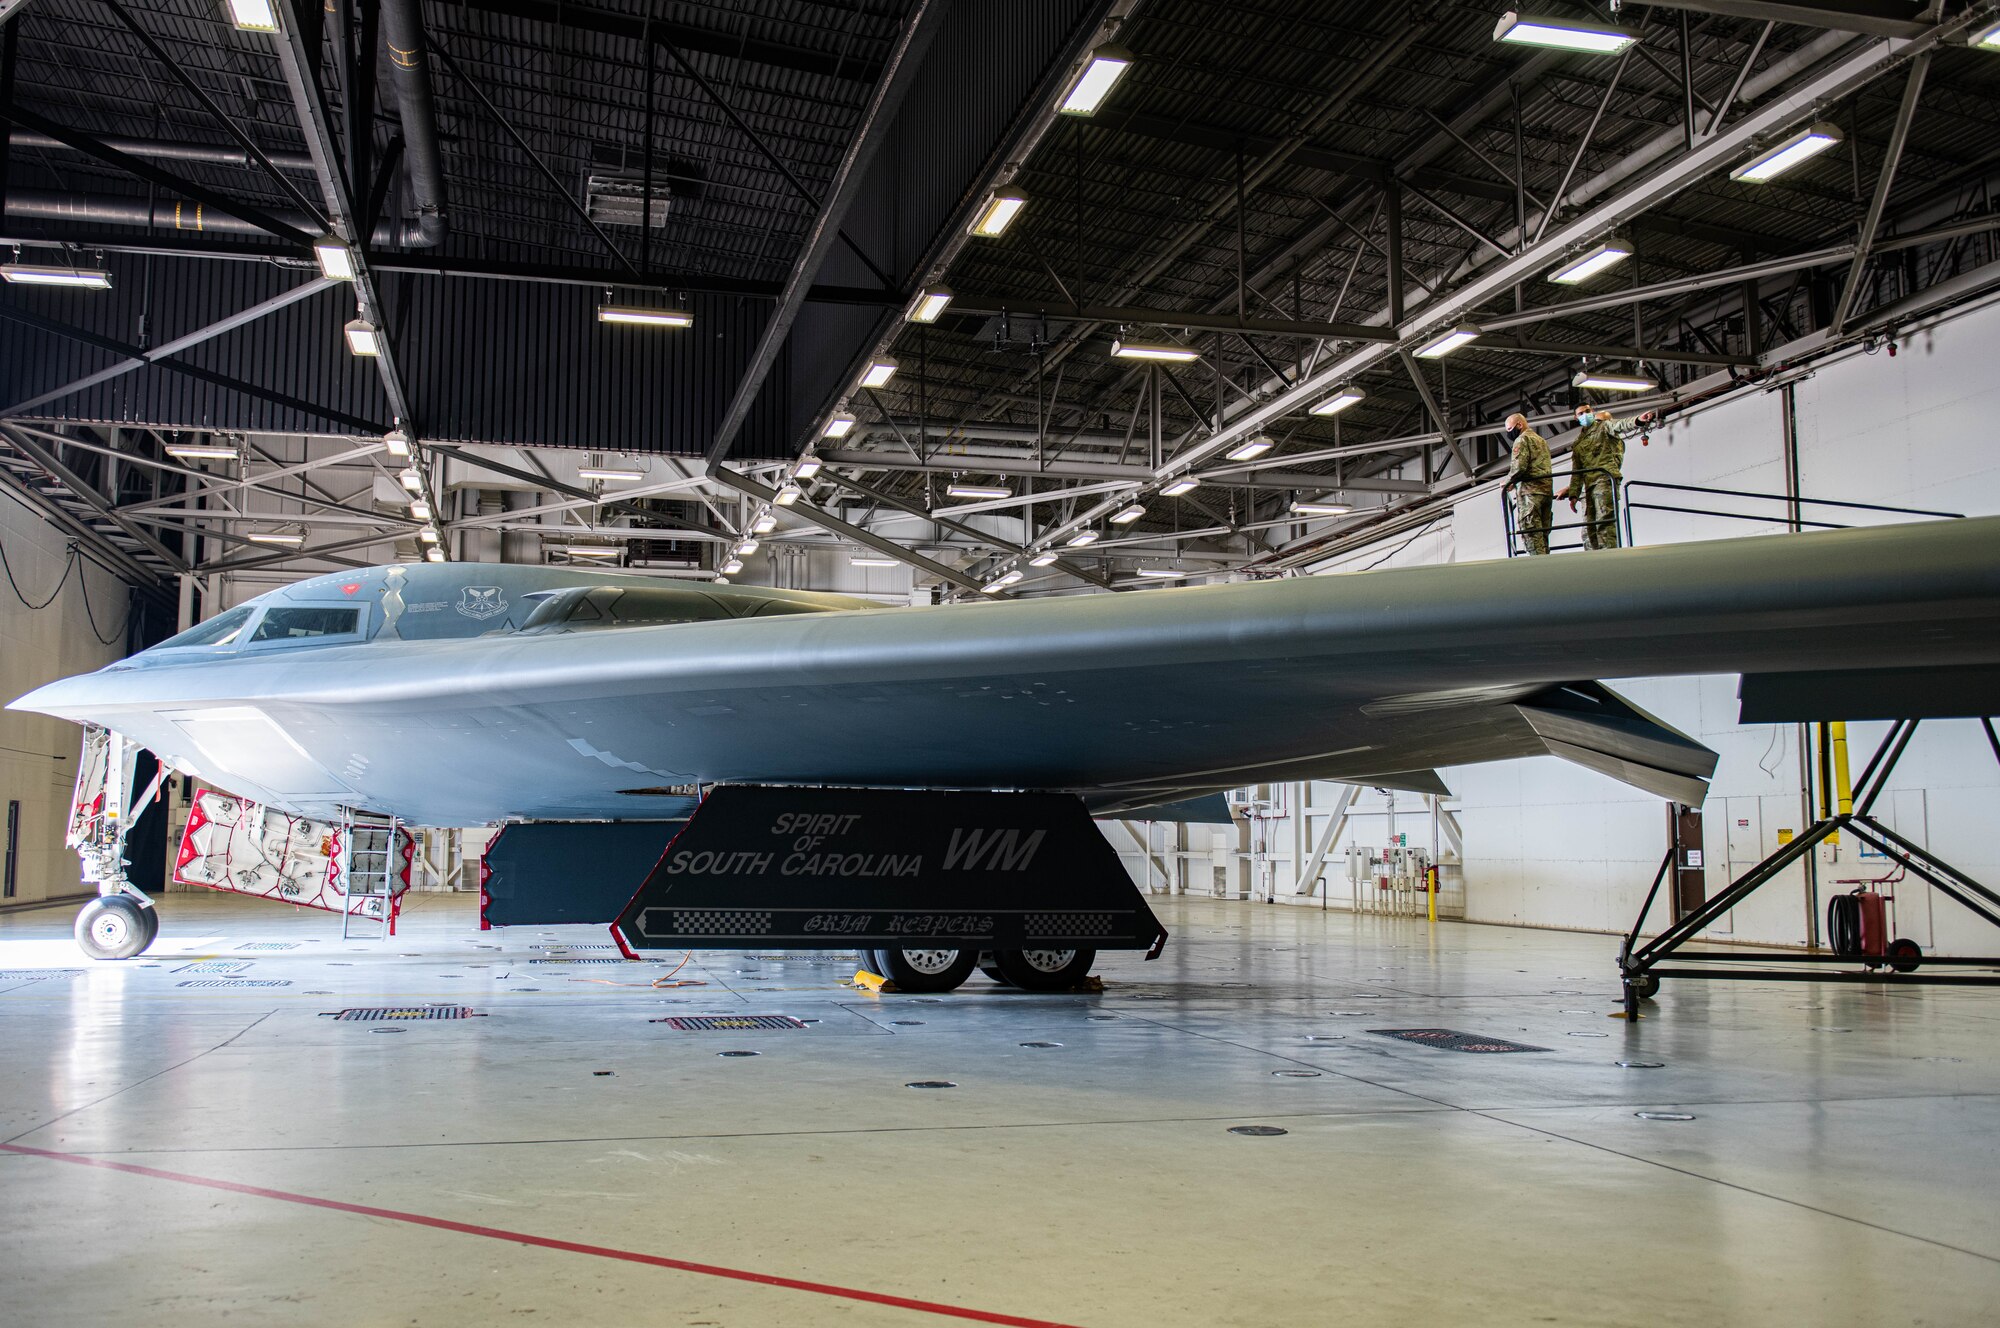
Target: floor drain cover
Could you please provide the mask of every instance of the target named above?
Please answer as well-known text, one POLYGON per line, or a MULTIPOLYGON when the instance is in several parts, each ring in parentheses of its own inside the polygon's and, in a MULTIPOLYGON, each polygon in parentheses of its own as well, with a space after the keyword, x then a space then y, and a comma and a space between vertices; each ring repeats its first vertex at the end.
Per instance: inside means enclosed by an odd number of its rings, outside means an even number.
POLYGON ((1272 1070, 1273 1075, 1277 1077, 1321 1077, 1321 1072, 1312 1070, 1293 1069, 1272 1070))
POLYGON ((1620 1060, 1613 1063, 1617 1066, 1624 1068, 1647 1069, 1664 1067, 1664 1063, 1658 1062, 1634 1061, 1620 1060))
POLYGON ((899 1026, 921 1026, 926 1022, 921 1020, 892 1020, 892 1024, 899 1026))
MULTIPOLYGON (((532 964, 571 965, 594 965, 623 964, 631 962, 621 957, 614 958, 602 957, 574 958, 551 958, 532 958, 528 962, 532 964)), ((655 960, 649 962, 664 962, 655 960)))
POLYGON ((182 988, 258 988, 283 987, 292 985, 290 980, 264 979, 240 979, 218 978, 216 979, 195 979, 178 982, 176 986, 182 988))
POLYGON ((942 1080, 928 1080, 926 1081, 914 1081, 906 1083, 906 1087, 918 1089, 950 1089, 958 1086, 955 1082, 942 1080))
POLYGON ((785 1030, 804 1028, 804 1024, 796 1018, 780 1015, 729 1015, 725 1016, 670 1016, 660 1020, 649 1021, 665 1023, 676 1030, 700 1032, 709 1031, 785 1030))
POLYGON ((299 948, 300 942, 247 942, 235 947, 239 951, 284 951, 299 948))
POLYGON ((239 972, 251 966, 250 961, 228 961, 202 961, 184 965, 172 971, 179 973, 198 974, 222 974, 239 972))
POLYGON ((81 969, 0 969, 0 981, 34 980, 39 979, 67 978, 81 975, 85 971, 81 969))
POLYGON ((1600 1038, 1609 1037, 1607 1033, 1591 1031, 1570 1031, 1566 1034, 1573 1037, 1600 1038))
POLYGON ((1229 1127, 1228 1132, 1238 1135, 1257 1137, 1270 1137, 1287 1135, 1288 1131, 1279 1127, 1263 1125, 1246 1125, 1242 1126, 1229 1127))
POLYGON ((1018 1044, 1025 1048, 1035 1048, 1039 1049, 1058 1048, 1064 1045, 1058 1042, 1044 1041, 1031 1041, 1018 1044))
POLYGON ((759 1056, 763 1053, 751 1050, 728 1050, 716 1053, 722 1057, 732 1058, 753 1057, 759 1056))
POLYGON ((335 1012, 330 1016, 338 1021, 424 1020, 441 1020, 462 1019, 476 1016, 478 1012, 468 1007, 443 1005, 415 1007, 370 1007, 350 1008, 335 1012))
POLYGON ((843 954, 828 954, 823 952, 814 954, 755 954, 744 956, 750 960, 764 962, 785 962, 817 964, 851 963, 858 962, 859 956, 851 953, 843 954))
POLYGON ((1415 1029, 1389 1029, 1367 1030, 1371 1034, 1383 1036, 1448 1050, 1471 1053, 1510 1053, 1545 1052, 1550 1049, 1494 1038, 1484 1037, 1442 1028, 1419 1028, 1415 1029))
POLYGON ((1640 1111, 1634 1113, 1635 1117, 1643 1120, 1664 1121, 1691 1121, 1697 1119, 1695 1115, 1688 1113, 1653 1111, 1640 1111))
POLYGON ((585 944, 565 944, 553 943, 545 944, 535 943, 528 946, 530 950, 579 951, 591 951, 614 950, 615 946, 607 943, 585 944))

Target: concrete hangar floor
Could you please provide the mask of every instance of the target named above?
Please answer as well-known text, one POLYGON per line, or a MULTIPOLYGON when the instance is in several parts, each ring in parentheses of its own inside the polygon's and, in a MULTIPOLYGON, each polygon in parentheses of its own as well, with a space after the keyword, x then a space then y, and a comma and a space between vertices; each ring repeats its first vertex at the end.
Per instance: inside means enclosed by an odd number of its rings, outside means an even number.
POLYGON ((1093 1325, 1990 1324, 2000 1299, 1999 1009, 1977 992, 1680 982, 1637 1029, 1612 1019, 1611 939, 1182 899, 1155 903, 1176 938, 1160 961, 1106 955, 1103 995, 1025 995, 975 980, 950 997, 871 996, 839 984, 841 965, 738 953, 700 953, 680 973, 706 986, 654 990, 666 965, 611 963, 601 928, 475 931, 465 898, 417 895, 394 941, 342 942, 329 918, 223 897, 172 895, 159 944, 137 962, 82 964, 71 947, 69 906, 0 916, 0 1320, 10 1325, 791 1325, 953 1322, 1093 1325), (1462 1054, 1369 1031, 1434 1026, 1546 1048, 1532 1053, 1462 1054), (789 1014, 803 1028, 693 1033, 659 1020, 704 1015, 789 1014), (338 1020, 329 1011, 438 1003, 478 1011, 464 1019, 338 1020))

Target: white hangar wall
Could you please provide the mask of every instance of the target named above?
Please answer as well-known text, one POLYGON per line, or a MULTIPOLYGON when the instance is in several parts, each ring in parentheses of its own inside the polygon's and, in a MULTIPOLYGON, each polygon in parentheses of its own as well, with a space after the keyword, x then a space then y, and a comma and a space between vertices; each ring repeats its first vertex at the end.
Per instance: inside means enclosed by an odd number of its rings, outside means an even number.
MULTIPOLYGON (((1905 337, 1896 356, 1851 352, 1793 384, 1801 494, 1985 516, 2000 511, 2000 372, 2000 303, 1958 315, 1905 337)), ((1662 802, 1553 757, 1445 770, 1464 833, 1468 920, 1619 932, 1629 925, 1666 847, 1666 814, 1662 802)), ((1805 822, 1797 725, 1737 725, 1735 676, 1628 680, 1613 685, 1628 698, 1714 747, 1722 756, 1704 811, 1710 895, 1805 822)), ((2000 841, 1988 831, 2000 802, 2000 767, 1975 723, 1951 720, 1921 726, 1877 811, 1888 823, 1988 884, 2000 881, 2000 841)), ((1627 454, 1626 475, 1632 479, 1784 493, 1786 444, 1781 393, 1759 391, 1690 412, 1627 454)), ((1500 497, 1487 485, 1417 540, 1402 536, 1340 558, 1337 569, 1485 559, 1505 556, 1500 497)), ((1990 954, 1999 938, 1964 910, 1913 878, 1899 885, 1897 929, 1932 950, 1990 954)), ((1808 938, 1802 866, 1750 899, 1711 934, 1764 943, 1801 944, 1808 938)), ((1635 536, 1643 544, 1744 534, 1778 525, 1635 510, 1635 536)), ((1822 901, 1841 879, 1884 876, 1883 860, 1860 857, 1853 842, 1819 852, 1822 901)), ((1887 724, 1850 724, 1853 771, 1857 775, 1887 724)), ((1350 822, 1346 842, 1378 843, 1379 817, 1350 822)), ((1337 848, 1329 872, 1336 907, 1346 896, 1337 848)), ((1849 525, 1887 518, 1849 512, 1849 525)), ((1698 495, 1685 495, 1695 505, 1719 505, 1698 495)))

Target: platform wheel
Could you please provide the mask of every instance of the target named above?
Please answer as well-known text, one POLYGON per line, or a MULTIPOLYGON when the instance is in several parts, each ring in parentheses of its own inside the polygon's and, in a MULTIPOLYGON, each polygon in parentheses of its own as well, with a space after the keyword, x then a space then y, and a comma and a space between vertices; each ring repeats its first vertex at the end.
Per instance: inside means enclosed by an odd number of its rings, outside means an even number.
POLYGON ((1026 991, 1054 991, 1072 989, 1086 978, 1095 962, 1096 951, 1084 949, 1028 949, 995 952, 994 959, 1005 980, 1026 991))
POLYGON ((1624 980, 1638 1000, 1652 1000, 1657 996, 1661 984, 1658 976, 1649 971, 1632 974, 1624 980))
POLYGON ((923 948, 919 949, 889 949, 876 952, 883 966, 877 971, 894 983, 899 990, 906 992, 944 992, 956 989, 971 975, 980 956, 976 950, 960 949, 923 948))
POLYGON ((1898 938, 1891 942, 1887 950, 1887 960, 1890 967, 1901 973, 1909 973, 1918 969, 1923 957, 1923 952, 1918 944, 1906 938, 1898 938))
POLYGON ((153 910, 127 895, 109 895, 92 900, 79 911, 73 929, 74 939, 85 954, 94 959, 129 959, 143 953, 157 934, 157 918, 153 910))

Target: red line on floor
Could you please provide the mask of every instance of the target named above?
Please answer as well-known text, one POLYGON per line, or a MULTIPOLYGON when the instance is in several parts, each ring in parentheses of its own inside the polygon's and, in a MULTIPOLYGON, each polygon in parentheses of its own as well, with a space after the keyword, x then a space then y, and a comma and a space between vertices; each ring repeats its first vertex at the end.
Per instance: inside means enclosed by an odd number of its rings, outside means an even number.
POLYGON ((0 1150, 239 1194, 377 1218, 546 1249, 579 1254, 915 1311, 928 1314, 1014 1328, 1076 1328, 1054 1321, 1008 1315, 872 1291, 551 1238, 526 1233, 158 1169, 139 1165, 13 1144, 0 1144, 0 1150))

